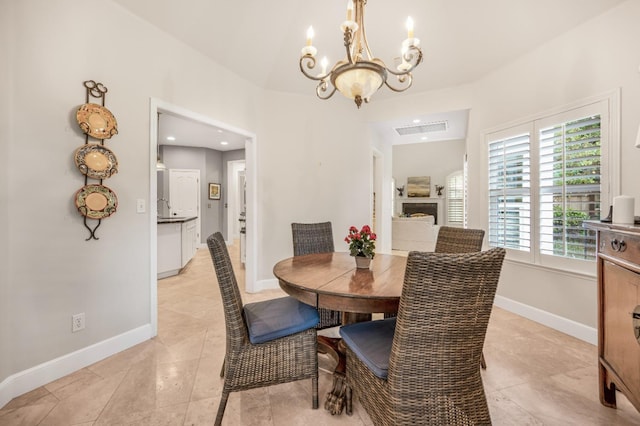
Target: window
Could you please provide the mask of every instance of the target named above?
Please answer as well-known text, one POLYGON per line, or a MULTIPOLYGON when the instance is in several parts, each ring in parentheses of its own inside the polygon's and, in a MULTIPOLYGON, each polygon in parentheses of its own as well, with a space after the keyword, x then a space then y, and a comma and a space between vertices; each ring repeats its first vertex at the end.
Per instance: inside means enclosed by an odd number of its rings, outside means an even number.
POLYGON ((446 192, 447 196, 446 200, 447 210, 447 224, 451 226, 458 226, 462 227, 464 224, 464 179, 462 170, 451 174, 446 179, 446 192))
POLYGON ((540 218, 539 225, 540 253, 589 260, 595 259, 596 254, 595 232, 585 230, 582 225, 583 220, 600 219, 601 205, 600 201, 601 161, 601 115, 593 115, 543 128, 539 132, 540 153, 539 191, 540 218))
POLYGON ((595 232, 583 228, 583 221, 600 219, 605 202, 610 200, 609 187, 612 183, 607 171, 613 169, 608 165, 609 153, 617 151, 618 145, 610 140, 610 106, 614 102, 610 97, 487 134, 489 210, 488 239, 490 245, 508 248, 511 258, 548 266, 579 271, 592 271, 596 252, 595 232))
POLYGON ((531 190, 530 137, 529 132, 490 142, 489 147, 489 231, 488 240, 490 245, 521 250, 529 253, 531 246, 531 190))

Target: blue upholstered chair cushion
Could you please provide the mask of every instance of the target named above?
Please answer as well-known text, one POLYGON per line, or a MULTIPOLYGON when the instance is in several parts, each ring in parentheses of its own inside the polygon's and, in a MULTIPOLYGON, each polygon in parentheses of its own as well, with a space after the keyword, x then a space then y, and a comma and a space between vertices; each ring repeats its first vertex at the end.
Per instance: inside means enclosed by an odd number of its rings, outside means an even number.
POLYGON ((388 319, 363 322, 348 325, 341 327, 340 334, 344 342, 369 368, 376 376, 387 380, 389 361, 396 323, 396 318, 390 318, 388 319))
POLYGON ((263 301, 244 305, 244 313, 245 319, 248 329, 250 341, 254 344, 262 343, 299 332, 316 326, 319 321, 319 316, 317 310, 313 307, 303 303, 292 297, 288 296, 286 297, 263 301))

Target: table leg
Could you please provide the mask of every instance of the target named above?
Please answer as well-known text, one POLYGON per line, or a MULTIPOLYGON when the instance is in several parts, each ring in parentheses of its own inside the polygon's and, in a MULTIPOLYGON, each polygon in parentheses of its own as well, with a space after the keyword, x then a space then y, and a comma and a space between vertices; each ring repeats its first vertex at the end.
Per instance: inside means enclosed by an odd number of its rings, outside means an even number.
POLYGON ((327 394, 324 407, 328 411, 330 411, 332 415, 341 414, 346 403, 345 399, 347 387, 345 373, 346 359, 343 351, 341 353, 340 345, 341 339, 337 338, 332 338, 324 336, 318 336, 318 340, 319 348, 327 354, 331 356, 333 360, 337 363, 333 375, 333 383, 332 388, 327 394))
MULTIPOLYGON (((323 336, 318 336, 318 342, 320 350, 331 356, 337 364, 333 374, 333 385, 331 390, 327 395, 325 402, 325 409, 333 415, 340 415, 344 409, 347 415, 352 415, 352 390, 348 385, 346 379, 346 349, 343 344, 342 339, 323 336)), ((343 325, 359 322, 371 320, 371 314, 356 314, 347 312, 343 312, 343 325)))

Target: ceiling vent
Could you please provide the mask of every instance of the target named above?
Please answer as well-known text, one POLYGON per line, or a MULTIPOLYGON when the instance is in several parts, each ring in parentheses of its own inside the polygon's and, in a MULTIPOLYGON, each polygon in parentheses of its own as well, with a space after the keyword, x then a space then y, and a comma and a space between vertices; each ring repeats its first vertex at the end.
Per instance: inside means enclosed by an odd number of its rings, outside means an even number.
POLYGON ((445 119, 445 121, 441 121, 415 125, 403 127, 399 127, 395 128, 396 132, 401 136, 419 134, 446 131, 448 127, 448 123, 445 119))

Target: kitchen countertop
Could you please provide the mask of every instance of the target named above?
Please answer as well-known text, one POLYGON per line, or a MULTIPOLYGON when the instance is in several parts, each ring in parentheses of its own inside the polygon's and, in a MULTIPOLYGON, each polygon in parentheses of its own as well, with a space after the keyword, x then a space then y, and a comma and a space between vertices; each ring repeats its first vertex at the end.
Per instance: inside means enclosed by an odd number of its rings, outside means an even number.
POLYGON ((171 217, 158 217, 157 220, 157 224, 179 223, 189 222, 188 221, 194 220, 198 217, 180 217, 175 216, 171 217))

